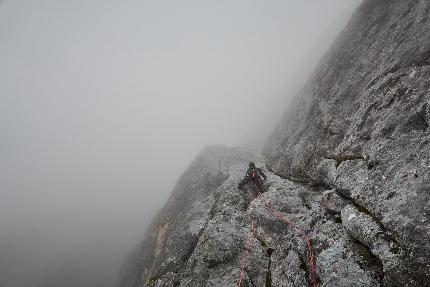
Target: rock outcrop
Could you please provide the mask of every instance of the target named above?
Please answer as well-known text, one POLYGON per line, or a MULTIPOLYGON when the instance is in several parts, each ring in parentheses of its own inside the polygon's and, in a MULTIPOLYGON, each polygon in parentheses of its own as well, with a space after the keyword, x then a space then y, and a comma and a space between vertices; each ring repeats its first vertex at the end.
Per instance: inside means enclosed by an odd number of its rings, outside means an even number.
POLYGON ((350 213, 356 215, 353 223, 344 223, 351 236, 364 244, 383 265, 385 284, 403 286, 410 284, 418 286, 430 285, 430 268, 429 263, 430 243, 430 195, 428 187, 430 176, 430 69, 430 1, 387 1, 377 0, 364 2, 331 50, 322 61, 309 82, 297 98, 271 136, 264 152, 268 168, 282 177, 295 179, 335 191, 336 196, 349 200, 355 209, 350 206, 333 212, 342 214, 342 220, 350 213), (361 228, 371 228, 368 234, 363 234, 361 228))
POLYGON ((325 56, 303 90, 296 98, 268 141, 263 156, 242 149, 214 146, 204 149, 180 179, 166 205, 155 218, 143 242, 125 264, 119 283, 120 287, 203 286, 235 286, 248 248, 249 256, 244 269, 243 286, 309 286, 313 277, 306 239, 297 229, 281 220, 264 204, 265 199, 293 224, 301 226, 312 242, 317 285, 325 286, 430 286, 430 11, 430 2, 426 0, 365 0, 348 25, 325 56), (251 159, 264 168, 268 176, 263 201, 250 184, 245 191, 238 191, 237 186, 251 159), (256 221, 256 228, 247 242, 251 220, 256 221))
MULTIPOLYGON (((245 191, 240 191, 237 187, 250 161, 255 161, 259 167, 264 165, 262 157, 254 153, 237 148, 229 148, 221 146, 212 146, 203 150, 180 179, 165 207, 155 219, 142 245, 133 253, 124 267, 119 285, 123 287, 148 286, 234 286, 239 278, 246 242, 251 220, 255 220, 257 228, 250 239, 250 256, 246 265, 243 286, 305 286, 310 283, 309 265, 306 242, 298 232, 275 217, 257 196, 257 192, 252 185, 247 185, 245 191)), ((314 246, 316 251, 321 244, 331 245, 335 240, 334 236, 343 236, 336 225, 327 217, 321 205, 322 199, 322 192, 277 177, 266 170, 268 176, 264 196, 274 207, 287 216, 294 223, 302 226, 307 230, 319 229, 318 225, 324 225, 326 231, 320 232, 321 242, 314 246)))

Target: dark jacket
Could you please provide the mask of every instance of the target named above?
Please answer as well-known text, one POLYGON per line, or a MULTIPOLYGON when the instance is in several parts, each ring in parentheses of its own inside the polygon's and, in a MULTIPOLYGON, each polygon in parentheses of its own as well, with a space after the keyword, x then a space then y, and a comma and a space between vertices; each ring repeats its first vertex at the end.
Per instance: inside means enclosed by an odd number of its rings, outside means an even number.
POLYGON ((243 189, 241 188, 246 184, 250 182, 255 182, 253 183, 261 184, 262 181, 266 179, 266 175, 264 173, 260 168, 254 167, 249 167, 244 178, 240 183, 239 185, 239 189, 243 189))

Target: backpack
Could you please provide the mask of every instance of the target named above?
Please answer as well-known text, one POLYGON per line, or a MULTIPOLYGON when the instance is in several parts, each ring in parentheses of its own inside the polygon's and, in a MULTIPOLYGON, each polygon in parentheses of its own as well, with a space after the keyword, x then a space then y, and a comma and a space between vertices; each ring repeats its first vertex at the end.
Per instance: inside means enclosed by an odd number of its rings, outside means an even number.
POLYGON ((248 170, 248 177, 253 180, 261 180, 260 175, 257 169, 255 168, 253 168, 248 170))

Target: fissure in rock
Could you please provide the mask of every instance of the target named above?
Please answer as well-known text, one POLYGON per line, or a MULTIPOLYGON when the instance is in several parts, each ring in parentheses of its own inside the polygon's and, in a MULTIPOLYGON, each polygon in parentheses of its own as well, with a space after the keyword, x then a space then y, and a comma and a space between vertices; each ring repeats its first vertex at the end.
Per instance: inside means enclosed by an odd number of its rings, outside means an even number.
POLYGON ((274 249, 270 248, 268 248, 266 252, 269 260, 268 264, 268 268, 266 276, 266 287, 272 287, 272 283, 271 266, 271 257, 274 251, 274 249))

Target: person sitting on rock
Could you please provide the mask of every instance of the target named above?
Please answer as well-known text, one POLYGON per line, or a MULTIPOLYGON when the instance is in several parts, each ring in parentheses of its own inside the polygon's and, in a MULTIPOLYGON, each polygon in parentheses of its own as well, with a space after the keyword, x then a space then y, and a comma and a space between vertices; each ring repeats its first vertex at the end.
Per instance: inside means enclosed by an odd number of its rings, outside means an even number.
POLYGON ((266 176, 260 168, 256 167, 255 163, 250 161, 249 166, 249 167, 244 178, 239 184, 238 189, 242 190, 244 185, 250 182, 253 182, 260 193, 263 192, 263 181, 267 178, 266 176))

